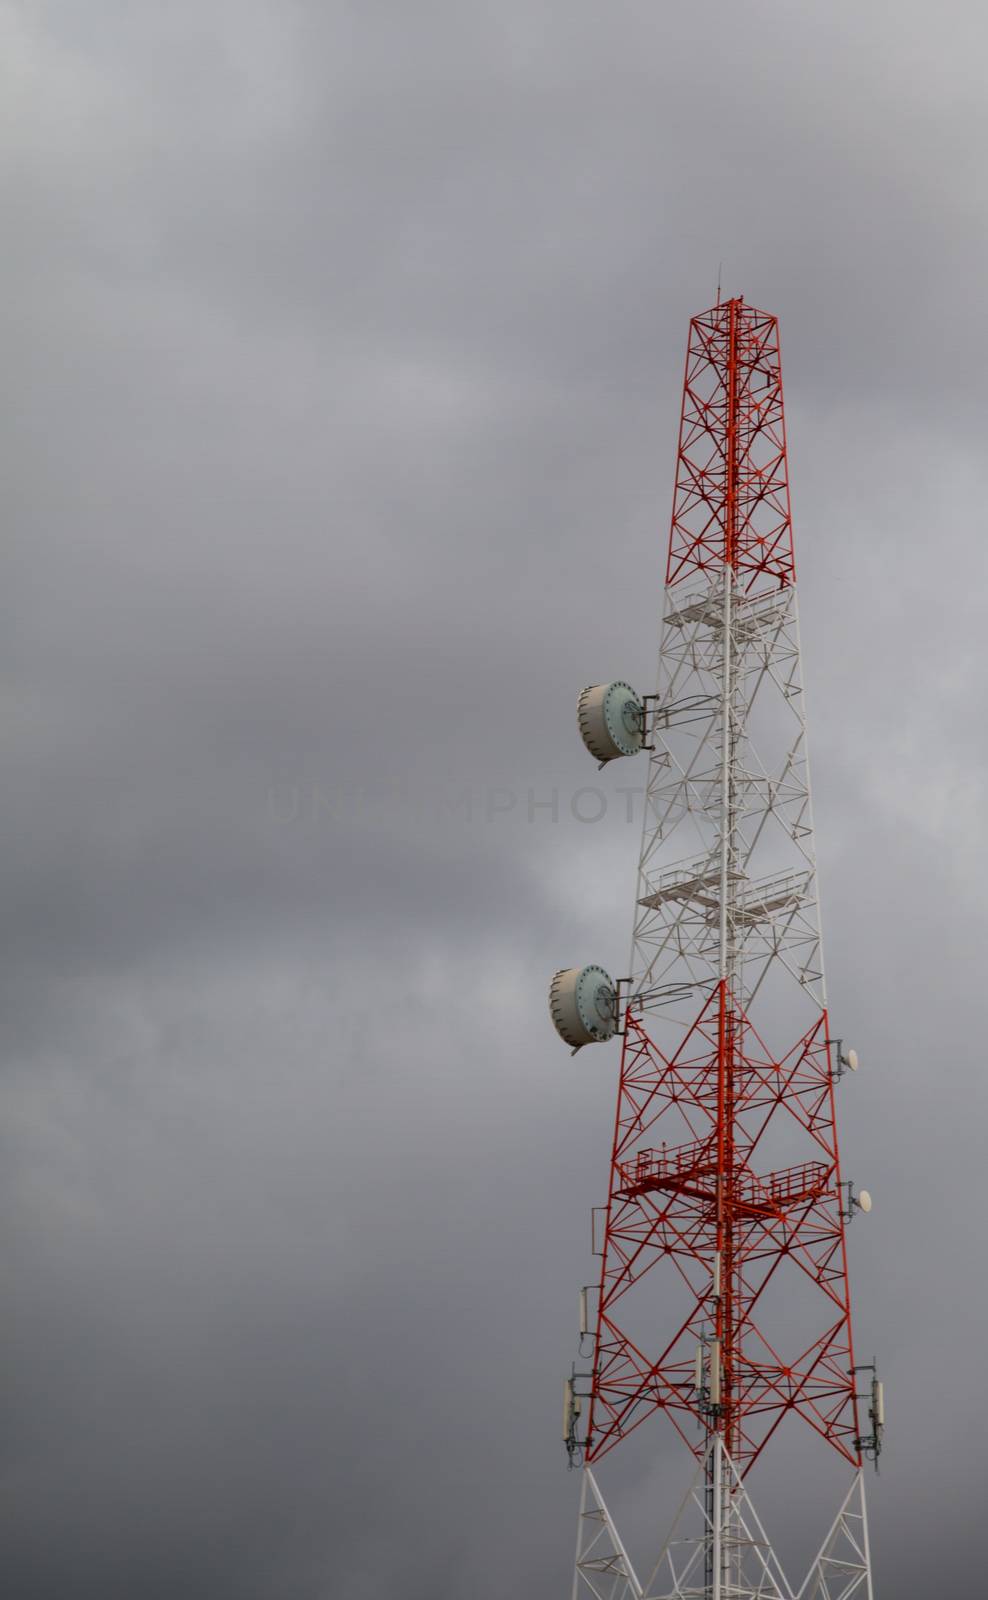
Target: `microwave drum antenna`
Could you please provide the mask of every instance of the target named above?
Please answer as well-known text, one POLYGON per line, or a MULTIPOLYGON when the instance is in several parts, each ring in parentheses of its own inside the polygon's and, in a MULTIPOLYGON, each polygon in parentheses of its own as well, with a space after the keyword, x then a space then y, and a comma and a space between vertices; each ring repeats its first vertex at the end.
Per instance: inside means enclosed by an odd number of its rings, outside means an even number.
POLYGON ((606 970, 595 964, 579 968, 562 969, 556 973, 550 986, 549 1007, 553 1024, 563 1040, 575 1049, 594 1042, 604 1042, 614 1035, 617 1025, 617 1003, 616 986, 606 970))
POLYGON ((588 750, 602 765, 614 759, 637 754, 644 746, 645 715, 643 702, 629 683, 619 680, 606 684, 589 686, 581 692, 578 702, 578 720, 581 737, 588 750))

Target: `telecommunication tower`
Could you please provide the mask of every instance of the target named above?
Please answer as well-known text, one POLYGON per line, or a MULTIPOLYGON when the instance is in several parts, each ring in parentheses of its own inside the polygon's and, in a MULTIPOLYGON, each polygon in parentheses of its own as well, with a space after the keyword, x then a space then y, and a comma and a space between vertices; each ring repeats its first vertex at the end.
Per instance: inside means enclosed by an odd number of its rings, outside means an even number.
POLYGON ((630 976, 615 983, 600 966, 564 969, 553 978, 549 1006, 557 1030, 574 1049, 620 1036, 621 1062, 607 1202, 594 1213, 597 1281, 580 1292, 580 1347, 593 1346, 565 1384, 564 1438, 571 1461, 583 1469, 573 1600, 865 1600, 873 1597, 862 1465, 881 1451, 885 1399, 873 1365, 854 1359, 846 1250, 846 1224, 872 1200, 841 1177, 836 1126, 837 1090, 858 1056, 831 1033, 824 984, 799 637, 778 322, 737 297, 695 316, 690 323, 668 556, 657 691, 641 697, 623 680, 584 689, 577 709, 583 742, 600 763, 649 753, 630 976), (765 1451, 783 1449, 796 1421, 849 1468, 848 1489, 801 1585, 792 1588, 748 1496, 748 1473, 765 1451), (693 1481, 650 1578, 638 1579, 593 1469, 659 1412, 694 1453, 693 1481))

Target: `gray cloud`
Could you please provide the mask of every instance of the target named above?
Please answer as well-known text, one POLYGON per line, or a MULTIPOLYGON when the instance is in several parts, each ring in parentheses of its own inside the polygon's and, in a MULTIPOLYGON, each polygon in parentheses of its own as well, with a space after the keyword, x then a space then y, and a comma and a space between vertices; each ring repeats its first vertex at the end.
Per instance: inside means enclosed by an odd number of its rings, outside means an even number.
MULTIPOLYGON (((879 1592, 908 1597, 963 1584, 972 1566, 983 1399, 964 1379, 985 1299, 972 1274, 984 1218, 977 1177, 986 1097, 978 1047, 984 895, 984 390, 983 17, 977 8, 727 5, 271 4, 126 7, 7 6, 1 19, 10 125, 0 162, 9 225, 2 314, 10 406, 0 441, 9 503, 0 639, 5 740, 0 865, 5 1551, 6 1589, 19 1600, 185 1594, 212 1598, 490 1594, 564 1590, 577 1507, 557 1442, 560 1379, 574 1353, 575 1291, 589 1273, 587 1211, 602 1195, 616 1061, 567 1058, 547 1031, 544 979, 570 958, 625 966, 637 836, 610 775, 587 770, 574 734, 575 691, 602 673, 652 680, 685 324, 723 284, 781 315, 831 1003, 868 1064, 842 1098, 845 1165, 878 1199, 852 1236, 858 1338, 890 1380, 889 1454, 872 1499, 879 1592), (599 825, 573 821, 568 797, 597 784, 611 802, 599 825), (509 812, 465 817, 465 792, 519 796, 509 812), (562 820, 526 808, 559 788, 562 820)), ((683 1456, 657 1431, 624 1489, 643 1546, 687 1473, 683 1456)), ((808 1460, 805 1478, 765 1468, 763 1511, 793 1547, 815 1538, 825 1475, 808 1460)))

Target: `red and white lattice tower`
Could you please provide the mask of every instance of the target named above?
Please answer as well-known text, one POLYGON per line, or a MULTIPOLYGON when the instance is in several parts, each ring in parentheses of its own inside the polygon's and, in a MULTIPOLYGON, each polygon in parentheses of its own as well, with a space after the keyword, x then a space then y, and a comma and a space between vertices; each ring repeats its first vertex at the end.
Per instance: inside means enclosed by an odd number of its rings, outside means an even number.
POLYGON ((584 691, 579 715, 585 741, 600 759, 650 750, 630 978, 613 987, 599 967, 557 973, 551 1002, 557 1027, 575 1045, 621 1035, 621 1066, 607 1205, 599 1217, 600 1280, 583 1297, 583 1330, 594 1356, 567 1384, 566 1441, 584 1477, 573 1596, 615 1600, 872 1597, 862 1465, 880 1449, 884 1401, 872 1367, 862 1379, 852 1346, 845 1224, 871 1201, 841 1180, 834 1089, 856 1057, 830 1035, 820 935, 777 319, 734 298, 693 318, 690 323, 656 695, 640 700, 621 682, 584 691), (791 1588, 747 1495, 747 1474, 767 1449, 782 1448, 796 1421, 848 1465, 849 1489, 802 1585, 791 1588), (693 1485, 650 1579, 640 1583, 601 1495, 595 1465, 659 1413, 679 1432, 695 1458, 693 1485))

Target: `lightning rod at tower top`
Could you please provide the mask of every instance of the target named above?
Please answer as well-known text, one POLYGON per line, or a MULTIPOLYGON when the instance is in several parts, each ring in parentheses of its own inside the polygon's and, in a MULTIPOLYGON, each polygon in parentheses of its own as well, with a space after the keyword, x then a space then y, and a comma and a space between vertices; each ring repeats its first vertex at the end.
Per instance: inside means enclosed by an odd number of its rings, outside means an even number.
POLYGON ((648 772, 629 976, 615 981, 596 964, 557 971, 549 991, 552 1023, 574 1052, 619 1037, 620 1067, 606 1204, 595 1210, 596 1273, 580 1294, 579 1357, 565 1383, 563 1439, 582 1481, 572 1600, 873 1600, 863 1467, 882 1450, 885 1396, 874 1365, 857 1360, 852 1335, 846 1228, 872 1199, 841 1174, 836 1109, 844 1078, 858 1069, 858 1055, 832 1030, 825 989, 802 677, 778 320, 743 301, 718 297, 718 305, 690 319, 656 693, 640 695, 623 679, 590 686, 578 697, 578 724, 586 749, 601 764, 648 755, 648 772), (681 1510, 648 1575, 637 1573, 619 1532, 620 1514, 602 1495, 600 1462, 640 1431, 661 1423, 679 1433, 691 1462, 681 1510), (842 1498, 820 1514, 819 1538, 792 1585, 748 1494, 749 1475, 766 1454, 785 1455, 798 1428, 845 1467, 842 1498))

